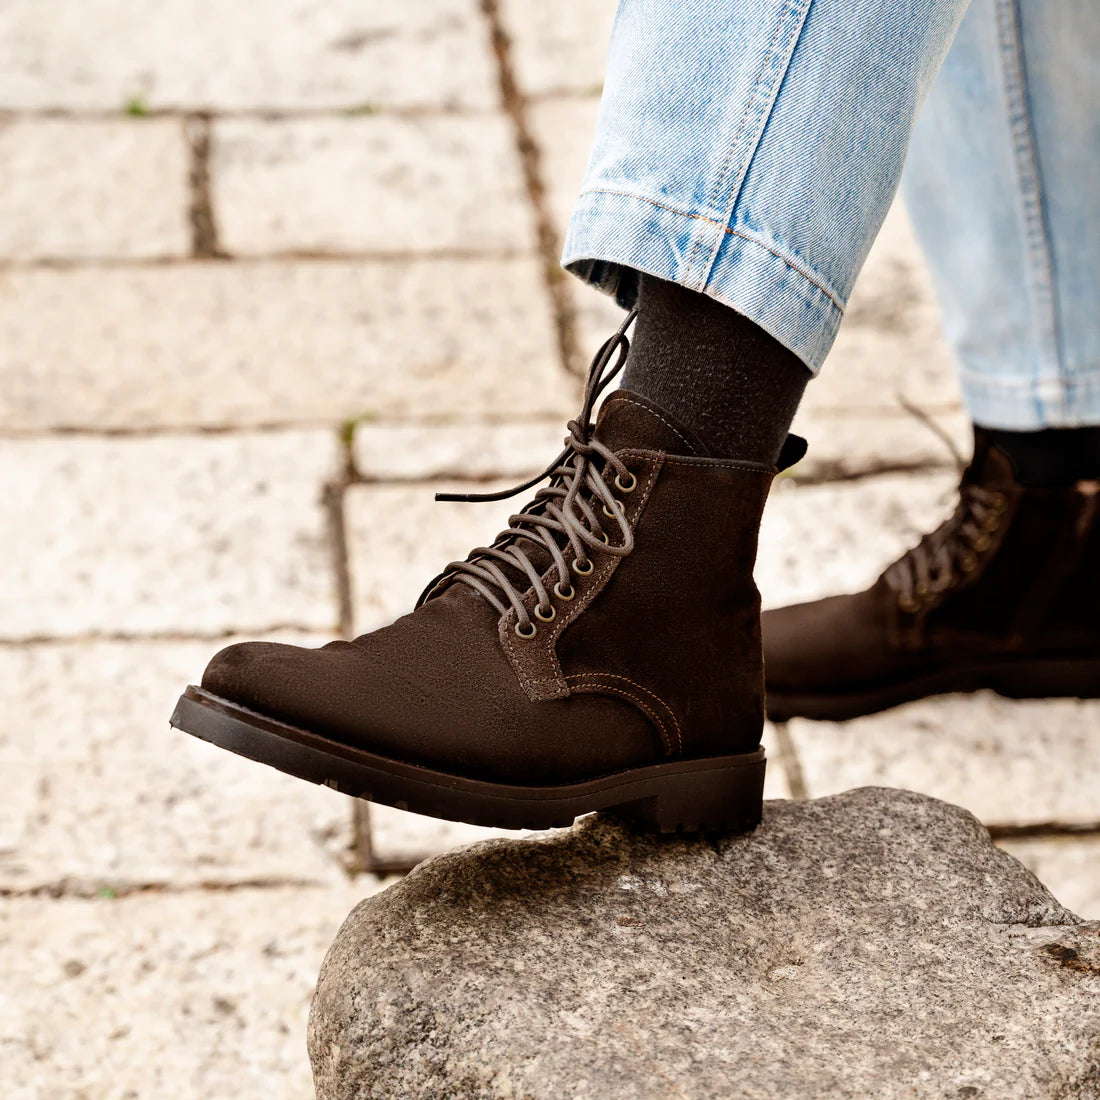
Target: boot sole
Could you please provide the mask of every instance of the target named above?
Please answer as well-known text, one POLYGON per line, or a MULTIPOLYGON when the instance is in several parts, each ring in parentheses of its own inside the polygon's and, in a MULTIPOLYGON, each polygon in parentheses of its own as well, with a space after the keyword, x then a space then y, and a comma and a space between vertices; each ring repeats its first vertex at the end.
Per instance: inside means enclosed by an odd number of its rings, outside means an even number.
POLYGON ((627 770, 573 784, 544 787, 516 786, 454 775, 378 756, 273 719, 191 686, 180 697, 169 723, 174 727, 231 752, 351 796, 419 814, 482 826, 515 829, 543 829, 570 825, 578 815, 604 810, 635 823, 664 832, 749 831, 761 821, 766 760, 763 750, 730 756, 678 761, 627 770))
POLYGON ((1021 699, 1066 697, 1084 699, 1100 698, 1100 658, 1068 659, 1000 658, 961 668, 943 669, 905 680, 858 691, 840 694, 768 692, 766 706, 769 719, 778 722, 798 717, 826 721, 844 721, 880 712, 898 705, 936 695, 991 690, 1005 698, 1021 699))

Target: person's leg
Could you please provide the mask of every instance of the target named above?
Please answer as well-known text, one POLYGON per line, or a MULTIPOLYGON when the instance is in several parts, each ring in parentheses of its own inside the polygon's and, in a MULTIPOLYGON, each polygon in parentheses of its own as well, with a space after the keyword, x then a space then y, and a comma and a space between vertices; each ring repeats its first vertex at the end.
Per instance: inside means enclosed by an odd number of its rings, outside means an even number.
POLYGON ((1100 65, 1100 10, 1092 0, 1049 0, 1027 4, 1014 0, 974 0, 915 129, 904 178, 904 197, 936 284, 946 333, 955 353, 964 397, 974 421, 987 428, 1025 431, 1100 425, 1100 65))
POLYGON ((946 53, 967 0, 930 0, 709 0, 691 5, 665 0, 621 0, 615 22, 596 138, 565 242, 563 261, 569 270, 632 306, 640 302, 642 313, 624 384, 673 409, 724 454, 761 457, 759 447, 782 438, 809 374, 797 371, 796 361, 815 374, 831 346, 853 283, 897 187, 914 117, 946 53), (731 309, 709 308, 704 296, 731 309))
POLYGON ((914 114, 947 48, 965 0, 760 0, 624 0, 618 18, 596 149, 569 237, 572 265, 633 301, 640 272, 656 281, 646 289, 631 386, 610 394, 593 425, 595 405, 626 349, 625 325, 596 357, 581 413, 570 425, 566 448, 539 479, 546 482, 504 533, 431 581, 414 612, 381 630, 316 650, 262 643, 235 644, 212 659, 200 687, 187 689, 173 723, 226 748, 362 797, 476 823, 544 827, 592 810, 611 809, 662 828, 748 826, 761 819, 763 694, 759 604, 753 571, 760 514, 775 467, 798 456, 798 445, 773 454, 806 377, 824 358, 858 268, 895 188, 914 114), (699 359, 724 383, 680 392, 669 365, 699 359), (712 401, 742 418, 741 440, 705 406, 712 401))
POLYGON ((958 357, 962 389, 975 424, 975 458, 963 478, 958 507, 949 521, 887 570, 870 590, 764 614, 770 714, 842 719, 929 694, 987 687, 1012 695, 1100 695, 1100 372, 1100 71, 1100 12, 1090 0, 973 0, 915 130, 905 176, 906 198, 936 281, 948 336, 958 357))

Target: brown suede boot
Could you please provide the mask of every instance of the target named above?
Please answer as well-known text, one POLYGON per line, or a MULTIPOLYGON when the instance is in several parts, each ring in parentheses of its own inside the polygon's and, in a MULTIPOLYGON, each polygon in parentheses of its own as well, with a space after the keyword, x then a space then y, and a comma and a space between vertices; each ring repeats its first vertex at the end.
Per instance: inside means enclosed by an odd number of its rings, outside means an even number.
POLYGON ((869 590, 769 611, 763 617, 768 716, 776 721, 799 717, 843 721, 930 695, 988 688, 1011 698, 1100 695, 1100 485, 1087 481, 1068 488, 1034 488, 1020 485, 1009 458, 978 430, 973 461, 962 477, 958 506, 949 520, 886 570, 869 590))
MULTIPOLYGON (((663 829, 749 828, 760 820, 765 760, 761 748, 763 692, 758 593, 752 576, 760 515, 775 468, 711 458, 697 440, 649 401, 621 389, 606 400, 594 430, 590 423, 594 400, 621 367, 627 345, 624 325, 594 361, 581 416, 571 423, 566 449, 542 476, 551 480, 497 540, 449 567, 429 586, 414 612, 371 634, 313 649, 259 642, 230 646, 212 659, 199 688, 186 689, 171 724, 229 750, 352 795, 420 813, 483 825, 541 828, 570 823, 578 814, 607 809, 663 829)), ((805 444, 793 440, 786 457, 797 458, 805 444)))

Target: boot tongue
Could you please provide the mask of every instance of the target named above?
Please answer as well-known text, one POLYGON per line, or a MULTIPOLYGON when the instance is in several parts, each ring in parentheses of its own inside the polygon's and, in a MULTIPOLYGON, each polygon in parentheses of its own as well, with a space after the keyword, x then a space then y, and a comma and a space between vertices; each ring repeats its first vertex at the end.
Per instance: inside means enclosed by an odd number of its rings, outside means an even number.
POLYGON ((710 457, 710 452, 696 435, 653 402, 638 393, 620 388, 611 393, 604 401, 598 416, 594 433, 595 438, 614 451, 637 449, 663 451, 671 454, 710 457))
POLYGON ((1015 487, 1019 482, 1013 462, 1007 454, 994 444, 988 434, 975 425, 973 458, 963 474, 963 483, 987 486, 1007 487, 1015 487))

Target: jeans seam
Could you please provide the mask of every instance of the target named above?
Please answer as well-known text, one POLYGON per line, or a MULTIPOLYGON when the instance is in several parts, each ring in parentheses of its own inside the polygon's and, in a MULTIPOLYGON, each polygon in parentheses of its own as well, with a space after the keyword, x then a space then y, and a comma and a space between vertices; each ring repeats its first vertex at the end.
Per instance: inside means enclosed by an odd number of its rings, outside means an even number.
MULTIPOLYGON (((1054 368, 1063 386, 1068 382, 1063 367, 1057 319, 1057 307, 1048 226, 1040 181, 1040 169, 1034 139, 1024 60, 1019 31, 1019 12, 1016 0, 995 0, 997 30, 1008 119, 1012 137, 1012 149, 1019 191, 1020 211, 1024 227, 1027 276, 1031 302, 1040 339, 1040 354, 1032 381, 1034 388, 1043 382, 1043 359, 1054 368)), ((1036 394, 1037 411, 1042 420, 1048 415, 1043 402, 1036 394)))
POLYGON ((990 378, 988 373, 966 367, 960 364, 957 369, 960 380, 965 380, 970 384, 994 392, 1004 389, 1009 389, 1034 393, 1038 388, 1050 385, 1057 385, 1067 395, 1076 390, 1090 389, 1100 385, 1100 371, 1068 377, 1061 373, 1051 375, 1033 374, 1026 376, 1011 376, 999 375, 995 378, 990 378))
MULTIPOLYGON (((652 198, 624 190, 605 187, 590 187, 581 192, 581 196, 592 194, 606 194, 640 201, 685 218, 702 221, 721 229, 724 234, 742 239, 766 250, 820 291, 842 316, 846 308, 837 294, 826 285, 808 265, 796 262, 792 257, 766 241, 708 216, 684 210, 652 198)), ((684 273, 686 282, 690 273, 691 262, 689 261, 684 273)))
MULTIPOLYGON (((730 165, 739 146, 749 120, 755 109, 757 116, 754 138, 746 144, 739 169, 730 187, 720 226, 728 227, 746 175, 789 65, 791 55, 800 36, 812 0, 786 0, 776 22, 772 38, 765 52, 753 86, 746 99, 744 111, 715 184, 708 206, 713 206, 727 177, 730 165), (768 80, 768 72, 778 54, 774 48, 791 16, 799 16, 796 25, 790 27, 782 53, 786 57, 768 80), (768 94, 756 103, 762 88, 768 94)), ((717 255, 720 238, 714 238, 708 250, 699 277, 693 280, 694 289, 702 290, 707 284, 717 255)), ((691 279, 697 256, 706 236, 702 229, 697 236, 684 277, 691 279)))

